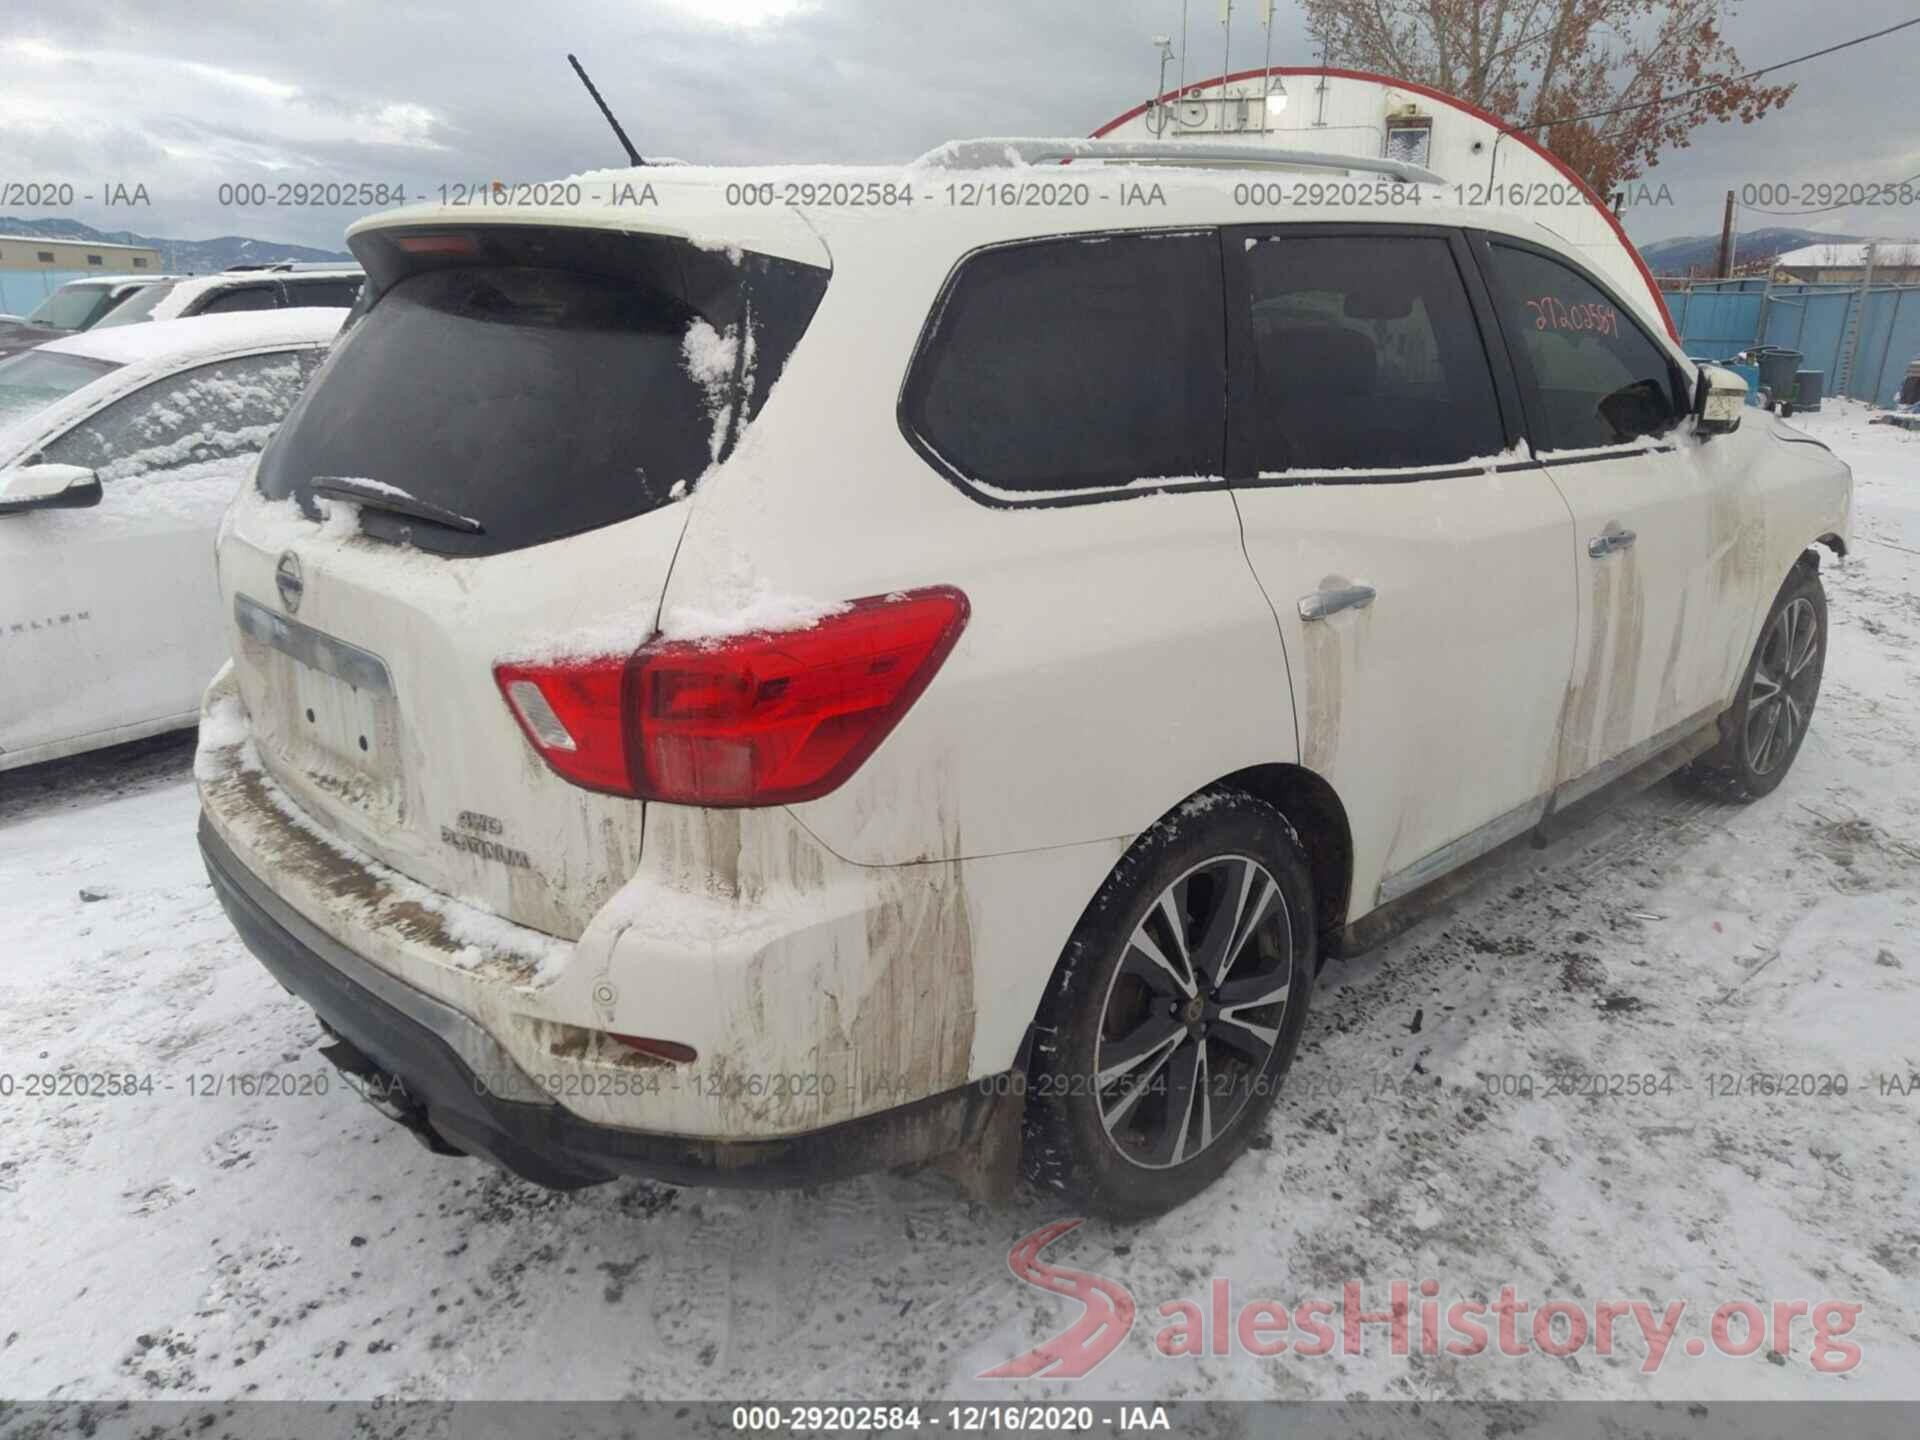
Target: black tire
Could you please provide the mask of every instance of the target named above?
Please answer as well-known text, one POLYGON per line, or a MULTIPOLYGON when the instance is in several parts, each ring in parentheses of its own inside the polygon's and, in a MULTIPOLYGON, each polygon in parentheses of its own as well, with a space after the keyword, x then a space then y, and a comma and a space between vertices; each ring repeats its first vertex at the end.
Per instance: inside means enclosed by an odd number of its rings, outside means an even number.
POLYGON ((1810 725, 1824 667, 1828 633, 1827 604, 1816 563, 1809 557, 1796 564, 1768 613, 1733 706, 1723 718, 1720 744, 1676 774, 1681 785, 1739 803, 1759 799, 1777 787, 1790 769, 1810 725), (1782 670, 1790 670, 1784 686, 1773 683, 1782 670))
POLYGON ((1153 1217, 1191 1198, 1219 1177, 1260 1131, 1304 1030, 1318 960, 1309 866, 1293 828, 1273 805, 1236 790, 1205 791, 1140 837, 1118 864, 1070 937, 1041 1007, 1029 1071, 1024 1154, 1029 1177, 1098 1215, 1126 1221, 1153 1217))

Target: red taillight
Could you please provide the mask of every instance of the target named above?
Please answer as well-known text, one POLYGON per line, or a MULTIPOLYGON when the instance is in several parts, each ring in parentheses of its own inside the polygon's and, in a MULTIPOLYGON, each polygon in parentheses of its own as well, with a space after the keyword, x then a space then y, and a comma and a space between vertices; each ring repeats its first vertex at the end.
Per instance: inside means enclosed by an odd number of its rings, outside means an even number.
POLYGON ((536 664, 504 663, 494 667, 497 681, 530 740, 556 772, 579 786, 705 808, 772 805, 815 799, 842 784, 873 752, 930 682, 966 625, 969 602, 958 589, 938 587, 856 601, 808 629, 711 641, 655 641, 628 657, 536 664))

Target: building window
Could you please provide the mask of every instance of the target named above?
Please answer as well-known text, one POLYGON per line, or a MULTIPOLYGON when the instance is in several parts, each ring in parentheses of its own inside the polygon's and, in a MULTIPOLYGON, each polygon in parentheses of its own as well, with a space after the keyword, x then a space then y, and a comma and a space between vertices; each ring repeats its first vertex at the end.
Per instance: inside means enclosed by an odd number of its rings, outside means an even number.
POLYGON ((100 266, 104 263, 101 255, 91 254, 86 255, 86 261, 89 266, 100 266))
POLYGON ((40 251, 36 253, 38 262, 50 264, 55 262, 55 256, 54 252, 40 251))

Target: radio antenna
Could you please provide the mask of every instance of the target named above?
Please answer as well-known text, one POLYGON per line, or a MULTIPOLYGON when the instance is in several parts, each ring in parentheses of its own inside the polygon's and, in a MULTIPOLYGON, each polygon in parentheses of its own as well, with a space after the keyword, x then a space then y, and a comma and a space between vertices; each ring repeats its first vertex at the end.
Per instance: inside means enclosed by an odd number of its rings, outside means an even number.
POLYGON ((620 124, 575 55, 569 53, 566 58, 611 127, 633 166, 644 167, 647 163, 635 148, 620 124))

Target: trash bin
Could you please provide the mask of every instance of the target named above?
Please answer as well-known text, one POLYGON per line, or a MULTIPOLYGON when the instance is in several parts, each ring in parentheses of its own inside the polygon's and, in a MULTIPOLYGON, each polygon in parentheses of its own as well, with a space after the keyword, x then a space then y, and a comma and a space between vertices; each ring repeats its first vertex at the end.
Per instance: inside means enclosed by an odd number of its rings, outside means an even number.
POLYGON ((1760 406, 1760 370, 1755 363, 1728 360, 1730 361, 1715 362, 1723 368, 1741 376, 1747 383, 1746 405, 1756 407, 1760 406))
POLYGON ((1796 351, 1782 347, 1764 347, 1752 353, 1758 365, 1761 387, 1767 390, 1775 403, 1793 400, 1795 378, 1802 355, 1796 351))
POLYGON ((1796 371, 1793 404, 1796 412, 1820 410, 1823 397, 1825 372, 1814 370, 1796 371))

